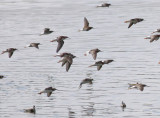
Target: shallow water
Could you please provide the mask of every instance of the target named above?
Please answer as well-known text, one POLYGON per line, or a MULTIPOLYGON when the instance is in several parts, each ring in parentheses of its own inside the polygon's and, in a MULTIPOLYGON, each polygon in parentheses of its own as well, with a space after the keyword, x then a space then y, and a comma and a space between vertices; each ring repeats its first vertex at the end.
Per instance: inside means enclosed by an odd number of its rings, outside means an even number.
POLYGON ((0 23, 1 30, 0 35, 0 46, 1 51, 11 47, 20 49, 13 54, 12 58, 9 59, 7 54, 0 55, 0 74, 4 75, 5 79, 0 79, 0 117, 11 117, 36 118, 52 117, 57 118, 64 118, 68 117, 73 118, 107 118, 120 118, 124 117, 129 118, 140 118, 144 117, 149 118, 158 118, 160 115, 159 109, 160 104, 159 100, 160 96, 159 92, 160 90, 159 84, 160 68, 158 64, 159 58, 160 41, 151 43, 147 40, 143 39, 160 26, 159 17, 160 9, 159 7, 160 1, 158 0, 151 1, 147 0, 133 0, 113 0, 108 2, 113 5, 109 8, 95 8, 105 1, 91 0, 80 0, 82 1, 69 0, 0 0, 0 13, 1 14, 0 23), (70 39, 66 39, 63 47, 59 52, 70 52, 76 55, 79 58, 75 58, 72 66, 68 72, 65 72, 65 68, 58 63, 59 57, 53 57, 56 53, 57 42, 51 43, 50 41, 61 35, 65 35, 70 37, 70 39), (108 65, 104 65, 100 71, 97 71, 96 68, 87 67, 95 62, 91 56, 86 57, 82 55, 88 50, 93 49, 94 48, 98 48, 104 52, 98 53, 97 60, 113 59, 116 60, 108 65), (143 92, 136 90, 128 90, 128 83, 135 83, 138 82, 146 84, 150 87, 146 87, 143 92), (83 27, 83 18, 86 17, 94 28, 88 32, 79 32, 77 31, 83 27), (38 92, 49 86, 56 87, 58 90, 54 92, 50 97, 46 97, 46 94, 39 95, 38 92), (128 25, 123 22, 135 17, 143 18, 146 20, 135 25, 128 29, 128 25), (83 85, 81 89, 78 88, 81 81, 86 77, 94 79, 93 85, 83 85), (38 42, 42 44, 39 50, 32 48, 23 48, 28 44, 34 42, 38 42), (36 115, 24 113, 22 109, 31 108, 34 104, 37 111, 36 115), (49 35, 39 36, 45 27, 48 27, 55 31, 49 35), (122 100, 127 104, 127 108, 123 112, 120 106, 122 100))

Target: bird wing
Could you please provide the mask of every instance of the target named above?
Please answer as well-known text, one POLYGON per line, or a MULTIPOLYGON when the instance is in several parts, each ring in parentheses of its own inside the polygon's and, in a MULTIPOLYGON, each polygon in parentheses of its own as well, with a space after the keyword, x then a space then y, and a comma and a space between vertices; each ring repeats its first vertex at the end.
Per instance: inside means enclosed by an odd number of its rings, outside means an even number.
POLYGON ((97 70, 99 71, 102 67, 102 64, 101 66, 97 66, 97 70))
POLYGON ((96 60, 97 54, 97 52, 91 51, 92 56, 94 60, 96 60))
POLYGON ((70 70, 71 63, 67 62, 66 65, 66 70, 68 73, 69 68, 70 70))
POLYGON ((141 91, 145 90, 144 89, 144 87, 142 86, 137 86, 137 88, 141 91))
POLYGON ((49 28, 45 28, 44 31, 44 33, 47 33, 50 29, 49 28))
POLYGON ((58 53, 59 51, 62 47, 64 43, 64 42, 65 41, 62 40, 58 41, 58 44, 56 52, 58 53))
POLYGON ((69 58, 68 56, 67 61, 68 62, 71 64, 72 64, 73 60, 70 56, 69 58))
POLYGON ((68 61, 62 61, 62 66, 61 64, 62 68, 66 63, 68 61))
POLYGON ((13 54, 13 52, 8 52, 9 56, 10 59, 13 54))
POLYGON ((50 96, 52 93, 53 92, 48 92, 47 95, 47 97, 51 97, 50 96))
POLYGON ((156 35, 152 35, 151 38, 150 43, 154 41, 154 40, 158 40, 157 39, 156 35))
POLYGON ((87 19, 86 18, 85 16, 84 19, 84 28, 89 27, 89 23, 87 19))
POLYGON ((129 28, 133 25, 133 21, 132 23, 131 21, 128 27, 129 28))
POLYGON ((38 47, 39 43, 35 44, 33 44, 35 48, 39 49, 39 45, 38 47))
POLYGON ((83 83, 82 81, 79 86, 79 89, 82 87, 83 83))
POLYGON ((105 60, 104 63, 107 64, 111 63, 113 60, 105 60))

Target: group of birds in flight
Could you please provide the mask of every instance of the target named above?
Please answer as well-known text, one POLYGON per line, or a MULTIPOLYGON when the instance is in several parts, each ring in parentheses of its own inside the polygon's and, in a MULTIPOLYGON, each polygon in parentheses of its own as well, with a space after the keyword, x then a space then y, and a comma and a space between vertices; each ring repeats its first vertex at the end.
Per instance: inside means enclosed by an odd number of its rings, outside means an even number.
MULTIPOLYGON (((55 39, 49 42, 56 42, 58 43, 56 51, 57 55, 55 55, 55 57, 59 56, 57 57, 63 58, 57 62, 63 64, 60 66, 66 66, 66 71, 68 72, 73 62, 73 59, 77 57, 76 56, 70 53, 65 52, 63 53, 58 54, 59 50, 60 51, 64 44, 64 40, 70 37, 66 36, 60 36, 55 39)), ((101 69, 104 64, 108 64, 114 61, 115 60, 106 60, 102 61, 98 61, 88 67, 91 67, 96 66, 98 71, 101 69)), ((99 50, 101 49, 96 48, 88 51, 83 55, 86 56, 90 54, 91 54, 94 60, 96 60, 97 56, 98 53, 103 51, 99 50)), ((129 28, 130 28, 134 25, 138 23, 143 21, 145 19, 139 18, 135 18, 126 21, 123 23, 129 23, 128 29, 129 28)), ((160 29, 157 29, 157 30, 153 32, 151 36, 148 36, 144 39, 150 39, 150 42, 156 41, 159 39, 160 35, 158 34, 153 34, 154 33, 160 33, 160 29)), ((141 91, 145 90, 143 89, 148 85, 143 84, 136 82, 138 83, 133 84, 129 84, 129 89, 135 88, 141 91)), ((47 87, 49 88, 46 88, 37 94, 47 93, 47 97, 50 97, 53 91, 57 90, 58 89, 51 87, 47 87)), ((79 30, 80 31, 88 31, 94 28, 89 25, 89 22, 85 16, 84 18, 84 25, 83 29, 79 30)), ((1 54, 8 53, 9 57, 10 58, 11 58, 14 52, 19 49, 13 48, 9 48, 4 51, 3 50, 1 54)), ((79 86, 80 89, 84 83, 85 85, 86 83, 91 84, 93 83, 93 79, 91 78, 87 78, 83 80, 82 80, 79 86)), ((51 31, 50 28, 45 28, 44 31, 40 36, 44 35, 48 35, 54 32, 55 31, 51 31)), ((39 43, 31 43, 26 47, 34 47, 38 49, 39 49, 39 45, 42 45, 39 43)), ((25 109, 25 112, 34 113, 36 113, 36 110, 34 105, 33 108, 29 109, 25 109)), ((96 7, 110 7, 111 4, 107 3, 103 3, 102 5, 96 7)), ((121 106, 123 109, 126 108, 126 104, 122 101, 122 105, 121 106)), ((0 79, 4 78, 4 76, 2 75, 0 75, 0 79)))

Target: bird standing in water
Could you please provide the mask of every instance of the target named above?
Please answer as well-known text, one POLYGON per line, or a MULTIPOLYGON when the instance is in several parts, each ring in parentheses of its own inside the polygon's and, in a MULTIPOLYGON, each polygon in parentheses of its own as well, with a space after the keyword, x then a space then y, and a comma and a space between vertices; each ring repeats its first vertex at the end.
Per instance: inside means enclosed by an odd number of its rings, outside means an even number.
POLYGON ((122 101, 121 107, 124 112, 125 107, 126 109, 126 104, 122 101))
POLYGON ((35 106, 32 106, 34 107, 30 109, 26 109, 23 111, 30 113, 34 113, 35 115, 36 111, 35 106))

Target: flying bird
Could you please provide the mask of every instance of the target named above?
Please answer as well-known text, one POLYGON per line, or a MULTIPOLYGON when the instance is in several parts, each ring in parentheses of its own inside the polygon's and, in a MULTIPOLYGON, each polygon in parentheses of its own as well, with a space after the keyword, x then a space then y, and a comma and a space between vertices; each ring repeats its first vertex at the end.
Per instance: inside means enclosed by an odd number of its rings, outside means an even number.
POLYGON ((58 44, 56 52, 58 53, 60 49, 61 49, 64 44, 64 40, 69 37, 65 36, 58 36, 60 37, 56 37, 58 38, 51 41, 52 42, 53 42, 57 41, 58 43, 58 44))
POLYGON ((67 55, 63 57, 64 58, 57 63, 63 62, 62 63, 62 68, 65 64, 66 66, 66 71, 68 72, 73 62, 73 58, 77 57, 73 55, 67 55))
MULTIPOLYGON (((84 17, 84 26, 82 30, 83 31, 88 31, 92 29, 94 27, 90 27, 89 24, 89 23, 86 17, 84 17)), ((81 30, 80 29, 80 31, 81 31, 81 30)))
POLYGON ((154 33, 160 33, 160 29, 155 30, 153 33, 152 31, 152 35, 154 33))
POLYGON ((152 36, 148 36, 144 39, 150 39, 150 43, 154 41, 157 41, 159 39, 160 35, 150 35, 152 36))
POLYGON ((65 53, 61 53, 54 56, 54 57, 58 57, 57 56, 62 58, 63 57, 70 56, 74 58, 76 57, 76 56, 70 53, 64 52, 65 53))
POLYGON ((51 34, 53 31, 50 30, 50 28, 45 28, 43 33, 39 35, 44 35, 51 34))
POLYGON ((93 50, 87 51, 84 55, 86 56, 90 54, 92 54, 93 59, 96 60, 97 54, 99 52, 103 52, 97 48, 95 49, 91 49, 93 50))
POLYGON ((97 66, 97 70, 99 71, 102 67, 104 64, 108 64, 114 61, 115 60, 106 60, 104 61, 99 61, 95 62, 95 64, 89 66, 89 67, 96 66, 97 66))
POLYGON ((37 94, 47 93, 47 97, 50 97, 53 91, 58 90, 55 88, 50 87, 46 88, 42 91, 37 94))
MULTIPOLYGON (((31 44, 27 45, 27 47, 34 47, 38 49, 39 49, 39 45, 42 45, 39 43, 29 43, 31 44)), ((25 48, 26 48, 26 47, 25 46, 25 48)))
POLYGON ((144 89, 144 87, 148 86, 147 85, 143 84, 137 82, 136 84, 129 84, 129 89, 135 88, 141 91, 145 90, 144 89))
POLYGON ((83 84, 89 83, 87 84, 92 84, 93 79, 87 78, 83 80, 82 81, 79 86, 79 88, 81 88, 83 84))
POLYGON ((125 21, 125 23, 129 23, 128 29, 129 28, 134 24, 136 24, 144 20, 145 19, 139 18, 135 18, 127 21, 125 21))
POLYGON ((106 3, 101 4, 103 5, 97 6, 98 7, 108 7, 112 4, 106 3))
POLYGON ((13 48, 8 48, 10 49, 6 49, 6 51, 2 51, 1 55, 2 54, 3 54, 7 52, 8 52, 9 56, 9 58, 11 58, 14 52, 15 51, 19 49, 13 48))

